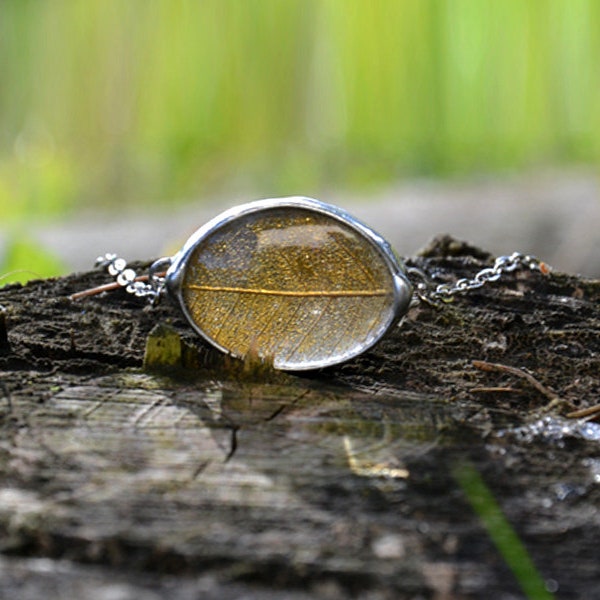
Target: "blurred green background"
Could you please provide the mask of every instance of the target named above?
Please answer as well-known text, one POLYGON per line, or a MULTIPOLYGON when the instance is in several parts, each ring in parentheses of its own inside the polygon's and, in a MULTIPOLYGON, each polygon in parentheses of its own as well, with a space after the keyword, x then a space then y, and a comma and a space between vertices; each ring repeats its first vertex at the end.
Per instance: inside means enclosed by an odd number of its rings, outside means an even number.
MULTIPOLYGON (((600 1, 586 0, 2 0, 0 10, 0 223, 11 239, 0 252, 0 273, 39 260, 39 251, 26 240, 26 225, 31 219, 56 218, 90 207, 167 205, 219 192, 259 189, 264 196, 381 186, 403 178, 470 176, 552 166, 599 163, 600 148, 600 1)), ((49 256, 33 268, 43 275, 61 269, 49 256)))

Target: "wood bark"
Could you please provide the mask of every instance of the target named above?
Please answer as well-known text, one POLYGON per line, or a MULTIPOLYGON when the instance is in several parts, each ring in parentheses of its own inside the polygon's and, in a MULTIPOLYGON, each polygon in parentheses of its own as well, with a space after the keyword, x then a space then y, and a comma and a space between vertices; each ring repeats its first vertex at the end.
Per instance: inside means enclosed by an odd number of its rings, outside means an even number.
MULTIPOLYGON (((522 582, 477 513, 459 474, 464 467, 480 475, 548 588, 562 598, 600 598, 597 541, 600 537, 600 435, 594 406, 600 404, 600 282, 557 273, 547 276, 522 270, 441 307, 420 304, 372 351, 340 367, 294 376, 227 359, 203 345, 168 301, 153 309, 120 291, 74 301, 70 294, 107 281, 106 274, 91 272, 0 289, 0 532, 0 597, 13 598, 294 598, 497 598, 523 595, 522 582), (170 369, 158 369, 151 351, 166 338, 175 339, 177 350, 170 369)), ((473 274, 490 262, 486 252, 444 237, 411 262, 443 281, 473 274)))

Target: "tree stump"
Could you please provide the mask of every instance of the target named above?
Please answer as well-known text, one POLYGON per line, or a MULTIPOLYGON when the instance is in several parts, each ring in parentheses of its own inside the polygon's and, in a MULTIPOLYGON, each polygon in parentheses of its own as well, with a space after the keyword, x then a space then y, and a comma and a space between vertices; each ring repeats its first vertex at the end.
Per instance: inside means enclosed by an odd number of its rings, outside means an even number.
MULTIPOLYGON (((561 598, 600 598, 597 545, 600 538, 600 429, 597 406, 600 402, 600 282, 557 273, 547 276, 522 270, 441 307, 420 304, 375 349, 342 366, 295 376, 228 359, 203 345, 168 301, 154 308, 120 291, 74 301, 72 293, 106 282, 106 275, 96 271, 0 289, 0 403, 2 484, 0 490, 0 598, 234 599, 345 599, 552 597, 555 590, 561 598), (175 342, 175 366, 162 370, 144 354, 168 337, 175 342)), ((444 237, 411 262, 443 281, 473 274, 490 262, 487 253, 444 237)))

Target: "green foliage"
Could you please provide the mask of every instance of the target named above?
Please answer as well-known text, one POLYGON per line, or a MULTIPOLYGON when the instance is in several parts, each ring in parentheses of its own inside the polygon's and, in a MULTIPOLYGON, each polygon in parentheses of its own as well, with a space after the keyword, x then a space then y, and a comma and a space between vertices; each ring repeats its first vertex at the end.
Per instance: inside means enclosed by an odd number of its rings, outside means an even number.
POLYGON ((4 0, 0 8, 0 57, 4 69, 0 93, 0 218, 57 214, 74 206, 196 196, 212 189, 259 189, 262 194, 309 192, 324 185, 351 186, 383 182, 403 176, 467 174, 567 162, 596 162, 600 155, 600 68, 600 3, 591 0, 148 0, 4 0))
POLYGON ((0 287, 10 283, 20 282, 24 283, 29 280, 59 275, 65 270, 60 260, 38 245, 21 236, 10 241, 2 256, 0 254, 0 287))

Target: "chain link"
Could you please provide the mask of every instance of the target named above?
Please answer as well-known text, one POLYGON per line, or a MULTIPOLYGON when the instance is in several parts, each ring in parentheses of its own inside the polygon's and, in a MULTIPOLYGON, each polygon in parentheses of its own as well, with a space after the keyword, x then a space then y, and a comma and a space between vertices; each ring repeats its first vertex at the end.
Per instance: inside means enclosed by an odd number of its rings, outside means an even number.
POLYGON ((158 270, 165 265, 171 259, 162 259, 156 262, 152 265, 148 276, 139 277, 135 271, 127 266, 127 262, 123 259, 112 253, 108 253, 103 256, 99 256, 96 260, 95 267, 102 267, 113 277, 118 285, 124 288, 127 292, 136 296, 149 299, 153 304, 156 303, 162 292, 164 287, 164 277, 157 275, 158 270))
POLYGON ((498 257, 492 267, 482 269, 472 278, 462 278, 454 282, 446 283, 432 287, 430 279, 419 269, 410 269, 408 273, 417 275, 421 281, 416 285, 417 295, 423 300, 434 303, 439 300, 446 302, 451 301, 455 295, 466 293, 479 288, 489 283, 499 280, 505 273, 509 273, 521 268, 525 268, 547 274, 550 267, 535 257, 518 252, 512 254, 498 257))

